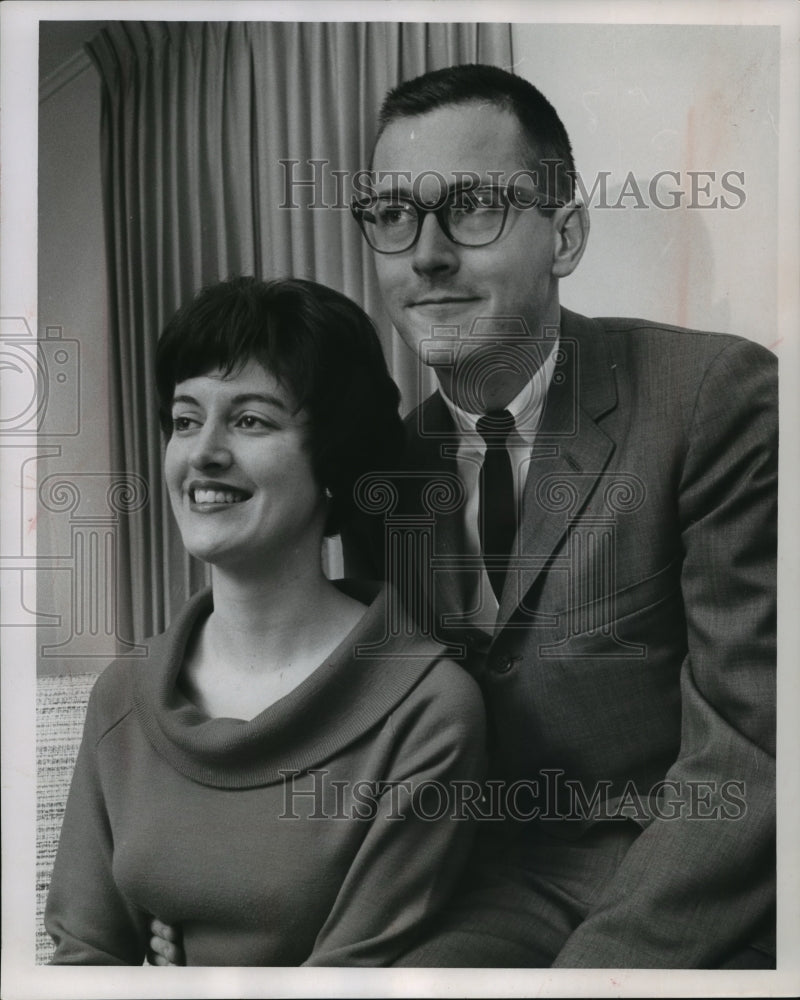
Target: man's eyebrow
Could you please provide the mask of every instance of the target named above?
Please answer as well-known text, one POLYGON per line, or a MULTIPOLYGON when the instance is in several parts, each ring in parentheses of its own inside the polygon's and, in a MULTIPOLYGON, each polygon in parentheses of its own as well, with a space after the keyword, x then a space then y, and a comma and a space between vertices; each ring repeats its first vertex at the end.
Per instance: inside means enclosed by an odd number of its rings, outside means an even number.
MULTIPOLYGON (((277 408, 285 412, 289 412, 289 408, 285 401, 279 397, 269 393, 241 393, 231 398, 230 403, 235 406, 244 405, 250 403, 260 403, 277 408)), ((180 403, 199 406, 200 404, 196 398, 188 394, 180 394, 174 396, 172 400, 173 405, 180 403)))
POLYGON ((410 201, 416 204, 430 204, 481 189, 500 186, 492 175, 497 172, 487 172, 486 176, 479 176, 477 182, 470 178, 452 182, 443 189, 439 189, 438 196, 423 202, 416 198, 412 187, 405 185, 395 185, 381 189, 375 189, 374 196, 379 202, 397 198, 410 201))
MULTIPOLYGON (((464 176, 447 184, 444 190, 451 191, 473 187, 490 185, 496 181, 497 171, 487 171, 485 176, 478 173, 477 178, 470 176, 464 176)), ((376 190, 388 192, 401 191, 413 191, 416 185, 408 183, 404 179, 403 183, 399 184, 395 182, 389 185, 385 185, 380 187, 376 186, 376 190)), ((441 185, 438 190, 442 190, 441 185)))

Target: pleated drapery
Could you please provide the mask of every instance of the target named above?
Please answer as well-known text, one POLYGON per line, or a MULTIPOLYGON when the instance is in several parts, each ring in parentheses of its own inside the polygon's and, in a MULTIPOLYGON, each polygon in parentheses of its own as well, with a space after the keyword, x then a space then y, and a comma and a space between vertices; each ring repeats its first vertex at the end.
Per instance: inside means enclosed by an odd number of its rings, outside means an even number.
POLYGON ((481 61, 511 67, 511 27, 502 24, 246 22, 118 22, 104 29, 86 46, 102 80, 101 140, 109 284, 110 403, 113 468, 145 476, 150 485, 150 504, 120 524, 119 624, 122 634, 137 641, 164 630, 172 615, 205 580, 205 568, 186 555, 170 513, 161 471, 162 455, 153 373, 155 345, 160 331, 175 309, 204 285, 240 273, 266 278, 293 275, 327 283, 358 301, 377 322, 391 370, 402 391, 406 410, 417 400, 419 379, 413 357, 397 344, 380 303, 369 254, 348 210, 351 173, 367 166, 378 108, 388 89, 423 72, 448 65, 481 61))

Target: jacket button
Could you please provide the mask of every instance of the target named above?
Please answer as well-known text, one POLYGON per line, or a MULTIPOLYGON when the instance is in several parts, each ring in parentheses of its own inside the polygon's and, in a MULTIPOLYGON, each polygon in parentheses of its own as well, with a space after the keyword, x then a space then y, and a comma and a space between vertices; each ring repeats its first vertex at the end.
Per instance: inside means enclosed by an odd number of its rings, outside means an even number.
POLYGON ((505 656, 494 661, 493 665, 493 669, 496 673, 503 674, 510 671, 515 662, 519 658, 511 656, 505 656))

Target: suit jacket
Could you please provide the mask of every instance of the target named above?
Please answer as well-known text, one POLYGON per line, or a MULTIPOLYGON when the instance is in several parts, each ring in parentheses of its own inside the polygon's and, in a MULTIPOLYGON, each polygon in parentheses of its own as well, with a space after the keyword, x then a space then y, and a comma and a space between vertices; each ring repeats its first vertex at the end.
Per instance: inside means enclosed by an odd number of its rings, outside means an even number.
MULTIPOLYGON (((419 484, 443 476, 442 490, 457 483, 451 418, 437 392, 408 417, 409 455, 397 508, 385 513, 386 529, 408 531, 409 515, 423 541, 410 543, 415 599, 436 636, 461 652, 483 687, 492 738, 493 776, 507 782, 536 778, 550 798, 540 801, 539 821, 565 843, 599 823, 633 823, 640 830, 602 893, 594 894, 553 963, 571 967, 712 967, 752 941, 767 949, 774 929, 774 819, 777 437, 776 359, 768 350, 740 338, 618 319, 591 320, 563 310, 559 351, 522 498, 517 545, 494 629, 488 636, 457 621, 478 581, 475 564, 463 560, 463 522, 456 496, 431 515, 431 496, 419 484)), ((400 575, 410 570, 395 541, 384 546, 400 575)))

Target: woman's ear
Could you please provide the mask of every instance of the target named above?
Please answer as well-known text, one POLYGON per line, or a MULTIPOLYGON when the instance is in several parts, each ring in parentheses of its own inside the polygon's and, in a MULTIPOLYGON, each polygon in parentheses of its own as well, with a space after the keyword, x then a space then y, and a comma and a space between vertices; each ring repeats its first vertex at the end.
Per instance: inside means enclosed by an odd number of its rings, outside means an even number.
POLYGON ((584 206, 571 203, 556 209, 553 217, 554 231, 554 251, 552 273, 557 278, 565 277, 572 273, 582 257, 588 238, 590 225, 588 211, 584 206))

